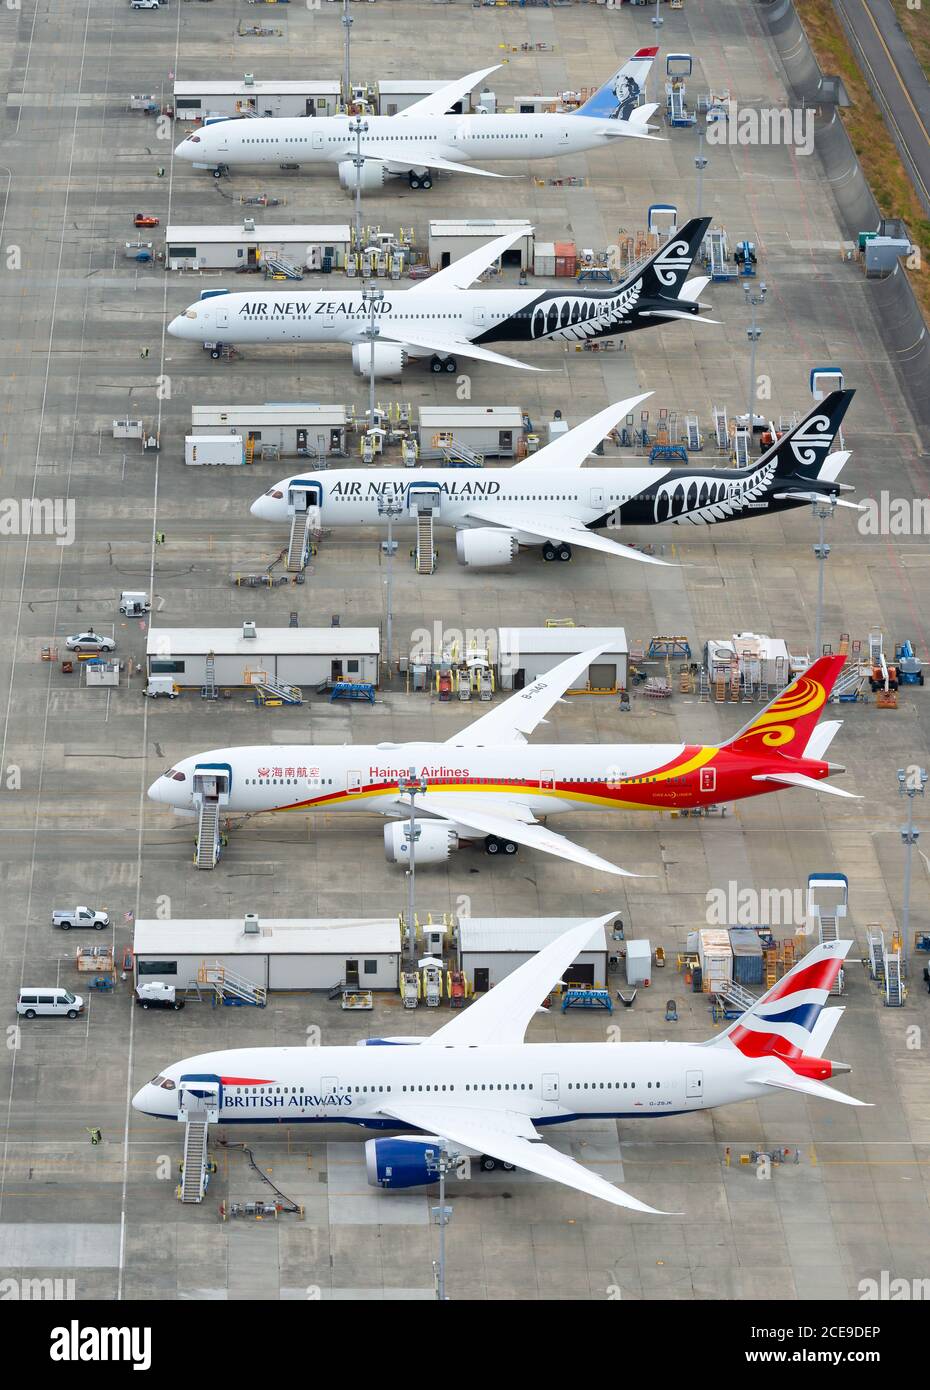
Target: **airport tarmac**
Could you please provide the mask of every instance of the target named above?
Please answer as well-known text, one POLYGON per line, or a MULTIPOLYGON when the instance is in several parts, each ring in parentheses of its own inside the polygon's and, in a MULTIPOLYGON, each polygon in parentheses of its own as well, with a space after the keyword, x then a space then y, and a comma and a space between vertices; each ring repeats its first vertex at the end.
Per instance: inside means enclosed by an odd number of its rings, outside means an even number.
MULTIPOLYGON (((267 1195, 241 1151, 223 1150, 205 1203, 181 1207, 174 1194, 183 1130, 135 1115, 129 1097, 164 1064, 210 1047, 301 1044, 314 1023, 328 1044, 434 1026, 388 997, 360 1020, 319 996, 274 998, 264 1012, 190 1004, 181 1015, 133 1011, 129 983, 91 998, 85 1019, 14 1024, 21 983, 78 985, 74 940, 50 929, 51 909, 80 901, 109 909, 120 954, 135 916, 370 916, 405 907, 405 880, 383 858, 377 819, 260 818, 233 830, 219 867, 206 874, 191 866, 192 826, 146 801, 145 788, 174 758, 222 744, 308 740, 333 743, 447 737, 476 713, 388 685, 377 704, 260 711, 245 701, 143 701, 139 676, 113 691, 91 690, 40 654, 90 623, 117 637, 121 659, 143 663, 146 625, 117 615, 121 589, 149 589, 161 626, 269 624, 374 624, 383 620, 385 569, 374 533, 339 533, 325 540, 303 587, 238 591, 229 574, 268 563, 287 538, 249 516, 248 503, 290 467, 263 463, 236 470, 185 468, 182 451, 192 403, 291 400, 368 403, 347 352, 251 349, 229 364, 164 335, 170 318, 223 276, 168 275, 121 258, 139 208, 178 224, 239 220, 241 195, 286 196, 279 220, 346 222, 353 206, 332 173, 211 176, 174 164, 152 121, 126 109, 130 92, 171 93, 171 77, 338 75, 342 69, 340 7, 242 6, 235 0, 133 13, 113 0, 53 0, 44 11, 0 18, 0 66, 7 94, 0 238, 2 496, 74 499, 75 543, 7 533, 0 546, 3 892, 1 983, 9 1038, 0 1063, 0 1269, 16 1278, 72 1280, 75 1298, 430 1298, 437 1239, 427 1193, 381 1193, 366 1186, 360 1145, 311 1143, 297 1131, 243 1136, 278 1187, 305 1207, 304 1220, 221 1224, 217 1204, 267 1195), (111 437, 112 420, 130 415, 159 431, 159 454, 111 437), (235 36, 241 17, 283 31, 261 40, 235 36)), ((523 1173, 482 1175, 453 1189, 447 1288, 452 1298, 859 1298, 862 1279, 925 1277, 929 1230, 930 1089, 921 1037, 929 1002, 914 953, 906 1007, 886 1010, 861 965, 867 924, 900 922, 903 868, 896 768, 930 762, 930 692, 908 685, 895 712, 850 705, 832 752, 858 802, 788 790, 704 820, 625 815, 573 817, 571 831, 585 846, 644 877, 618 882, 527 851, 501 863, 473 847, 417 874, 419 913, 596 916, 616 908, 634 934, 664 947, 671 963, 621 1016, 551 1015, 532 1024, 530 1039, 595 1040, 617 1024, 624 1039, 702 1039, 715 1031, 705 999, 688 993, 673 964, 715 887, 803 888, 811 871, 847 873, 854 940, 845 1014, 830 1050, 853 1067, 847 1089, 874 1106, 860 1111, 783 1098, 655 1124, 574 1126, 556 1141, 643 1200, 684 1217, 623 1213, 523 1173), (738 1156, 779 1147, 792 1155, 764 1182, 738 1156), (664 1023, 666 998, 677 998, 680 1023, 664 1023)), ((662 570, 578 553, 571 565, 546 565, 531 551, 493 575, 462 571, 447 533, 432 577, 414 575, 402 543, 394 568, 394 635, 400 653, 422 628, 466 631, 556 619, 625 627, 633 646, 658 633, 687 635, 693 647, 747 630, 783 637, 798 655, 814 643, 817 523, 803 512, 719 527, 629 534, 681 567, 662 570)), ((756 372, 770 381, 773 415, 808 409, 810 367, 839 363, 857 392, 845 431, 858 498, 926 496, 928 459, 875 326, 864 274, 839 256, 840 231, 818 159, 788 147, 707 146, 702 210, 757 250, 767 293, 756 372)), ((591 86, 652 38, 651 7, 504 10, 410 0, 353 7, 352 71, 360 77, 454 75, 507 58, 491 82, 501 97, 591 86)), ((472 404, 520 404, 538 424, 560 407, 572 424, 620 397, 653 388, 656 411, 745 413, 749 388, 744 293, 736 281, 704 292, 722 326, 683 324, 635 335, 626 350, 583 354, 537 345, 533 359, 547 374, 469 367, 472 404)), ((696 134, 663 128, 668 141, 533 167, 537 178, 583 176, 581 188, 457 176, 416 194, 400 183, 364 200, 365 225, 425 227, 431 217, 527 216, 542 238, 599 247, 644 227, 647 207, 665 201, 694 213, 696 134)), ((910 638, 926 660, 929 553, 925 536, 863 536, 852 511, 829 521, 823 639, 910 638)), ((755 12, 736 0, 691 0, 684 11, 663 10, 662 51, 693 51, 692 93, 727 90, 742 103, 783 104, 784 82, 755 12)), ((553 710, 545 737, 563 741, 710 741, 740 727, 748 713, 676 693, 669 702, 583 698, 553 710)), ((376 394, 416 406, 452 400, 456 384, 418 365, 376 394)), ((910 927, 930 929, 927 867, 915 853, 910 927)))

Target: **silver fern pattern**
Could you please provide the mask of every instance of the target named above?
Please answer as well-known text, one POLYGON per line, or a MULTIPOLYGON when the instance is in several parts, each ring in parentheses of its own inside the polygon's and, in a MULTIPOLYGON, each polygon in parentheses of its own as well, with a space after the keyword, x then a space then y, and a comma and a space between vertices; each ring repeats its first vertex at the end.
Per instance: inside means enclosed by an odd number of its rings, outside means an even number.
POLYGON ((579 341, 596 337, 611 332, 627 317, 640 298, 641 284, 637 283, 609 298, 598 299, 570 294, 549 296, 538 303, 533 312, 530 337, 534 339, 548 338, 567 341, 579 341))

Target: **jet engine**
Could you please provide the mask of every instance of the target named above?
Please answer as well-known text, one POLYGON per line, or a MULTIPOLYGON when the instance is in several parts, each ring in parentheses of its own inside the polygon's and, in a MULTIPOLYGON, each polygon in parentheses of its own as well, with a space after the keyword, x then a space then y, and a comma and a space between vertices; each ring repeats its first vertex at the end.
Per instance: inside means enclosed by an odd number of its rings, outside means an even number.
MULTIPOLYGON (((374 373, 376 378, 381 377, 395 378, 400 376, 406 360, 406 353, 400 345, 376 342, 374 346, 374 373)), ((352 345, 352 363, 354 372, 358 375, 367 378, 371 376, 372 350, 370 343, 366 342, 352 345)))
POLYGON ((495 528, 460 529, 456 536, 457 559, 463 566, 481 569, 508 565, 512 562, 518 551, 518 542, 513 532, 495 528))
POLYGON ((436 1180, 436 1175, 429 1172, 426 1155, 430 1151, 439 1157, 442 1141, 438 1138, 433 1139, 418 1136, 409 1139, 401 1138, 374 1139, 366 1142, 365 1149, 367 1180, 374 1187, 397 1189, 428 1185, 436 1180))
MULTIPOLYGON (((373 191, 381 188, 385 181, 385 166, 381 161, 366 159, 361 167, 361 191, 373 191)), ((356 192, 357 172, 354 160, 350 159, 338 163, 338 176, 340 185, 344 190, 352 193, 356 192)))
MULTIPOLYGON (((442 822, 422 820, 416 821, 420 832, 415 844, 415 860, 417 865, 446 862, 451 851, 458 848, 458 836, 453 828, 442 822)), ((409 844, 406 838, 409 822, 393 821, 384 826, 384 843, 386 860, 390 863, 405 864, 409 863, 409 844)))

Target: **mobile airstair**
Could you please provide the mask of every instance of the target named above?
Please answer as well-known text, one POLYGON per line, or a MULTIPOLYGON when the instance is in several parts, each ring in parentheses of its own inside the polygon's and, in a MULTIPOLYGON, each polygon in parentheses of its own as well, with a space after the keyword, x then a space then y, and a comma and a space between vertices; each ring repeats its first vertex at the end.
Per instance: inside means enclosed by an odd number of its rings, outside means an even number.
POLYGON ((236 974, 218 962, 211 965, 203 962, 198 969, 197 984, 211 989, 213 1006, 217 1004, 236 1006, 246 1005, 264 1008, 267 1001, 267 991, 247 978, 236 974))

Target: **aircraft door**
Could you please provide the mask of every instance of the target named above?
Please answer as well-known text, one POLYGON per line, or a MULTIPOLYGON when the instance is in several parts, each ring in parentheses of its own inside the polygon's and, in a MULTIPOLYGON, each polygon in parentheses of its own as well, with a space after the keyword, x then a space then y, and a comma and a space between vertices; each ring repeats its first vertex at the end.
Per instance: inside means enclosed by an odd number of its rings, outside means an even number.
POLYGON ((349 792, 356 792, 361 790, 362 782, 362 774, 361 770, 355 769, 348 769, 346 773, 346 790, 349 792))
POLYGON ((178 1118, 181 1121, 197 1120, 217 1123, 223 1102, 223 1081, 218 1075, 202 1074, 189 1074, 180 1078, 178 1084, 178 1118))
POLYGON ((703 1100, 703 1072, 698 1070, 690 1070, 686 1072, 686 1098, 694 1100, 703 1100))
POLYGON ((229 317, 228 310, 217 305, 214 310, 216 327, 216 331, 221 332, 229 328, 229 317))
POLYGON ((318 1116, 336 1115, 339 1109, 335 1099, 339 1091, 339 1085, 338 1078, 334 1076, 325 1076, 321 1078, 316 1110, 318 1116))
POLYGON ((475 325, 484 326, 487 324, 487 311, 485 306, 475 306, 473 310, 473 321, 475 325))
POLYGON ((315 131, 312 134, 312 149, 323 149, 324 139, 323 134, 315 131))
POLYGON ((192 777, 193 793, 195 800, 199 797, 211 800, 228 801, 231 785, 231 767, 227 764, 206 764, 195 766, 192 777))
POLYGON ((603 489, 593 487, 590 491, 590 506, 599 508, 605 506, 605 494, 603 489))
POLYGON ((555 1073, 548 1073, 542 1075, 542 1097, 544 1100, 555 1101, 559 1101, 559 1075, 555 1073))
POLYGON ((712 793, 716 791, 716 768, 712 767, 700 768, 700 791, 703 793, 712 793))
POLYGON ((544 769, 540 771, 539 780, 539 786, 541 790, 555 790, 555 774, 553 769, 544 769))

